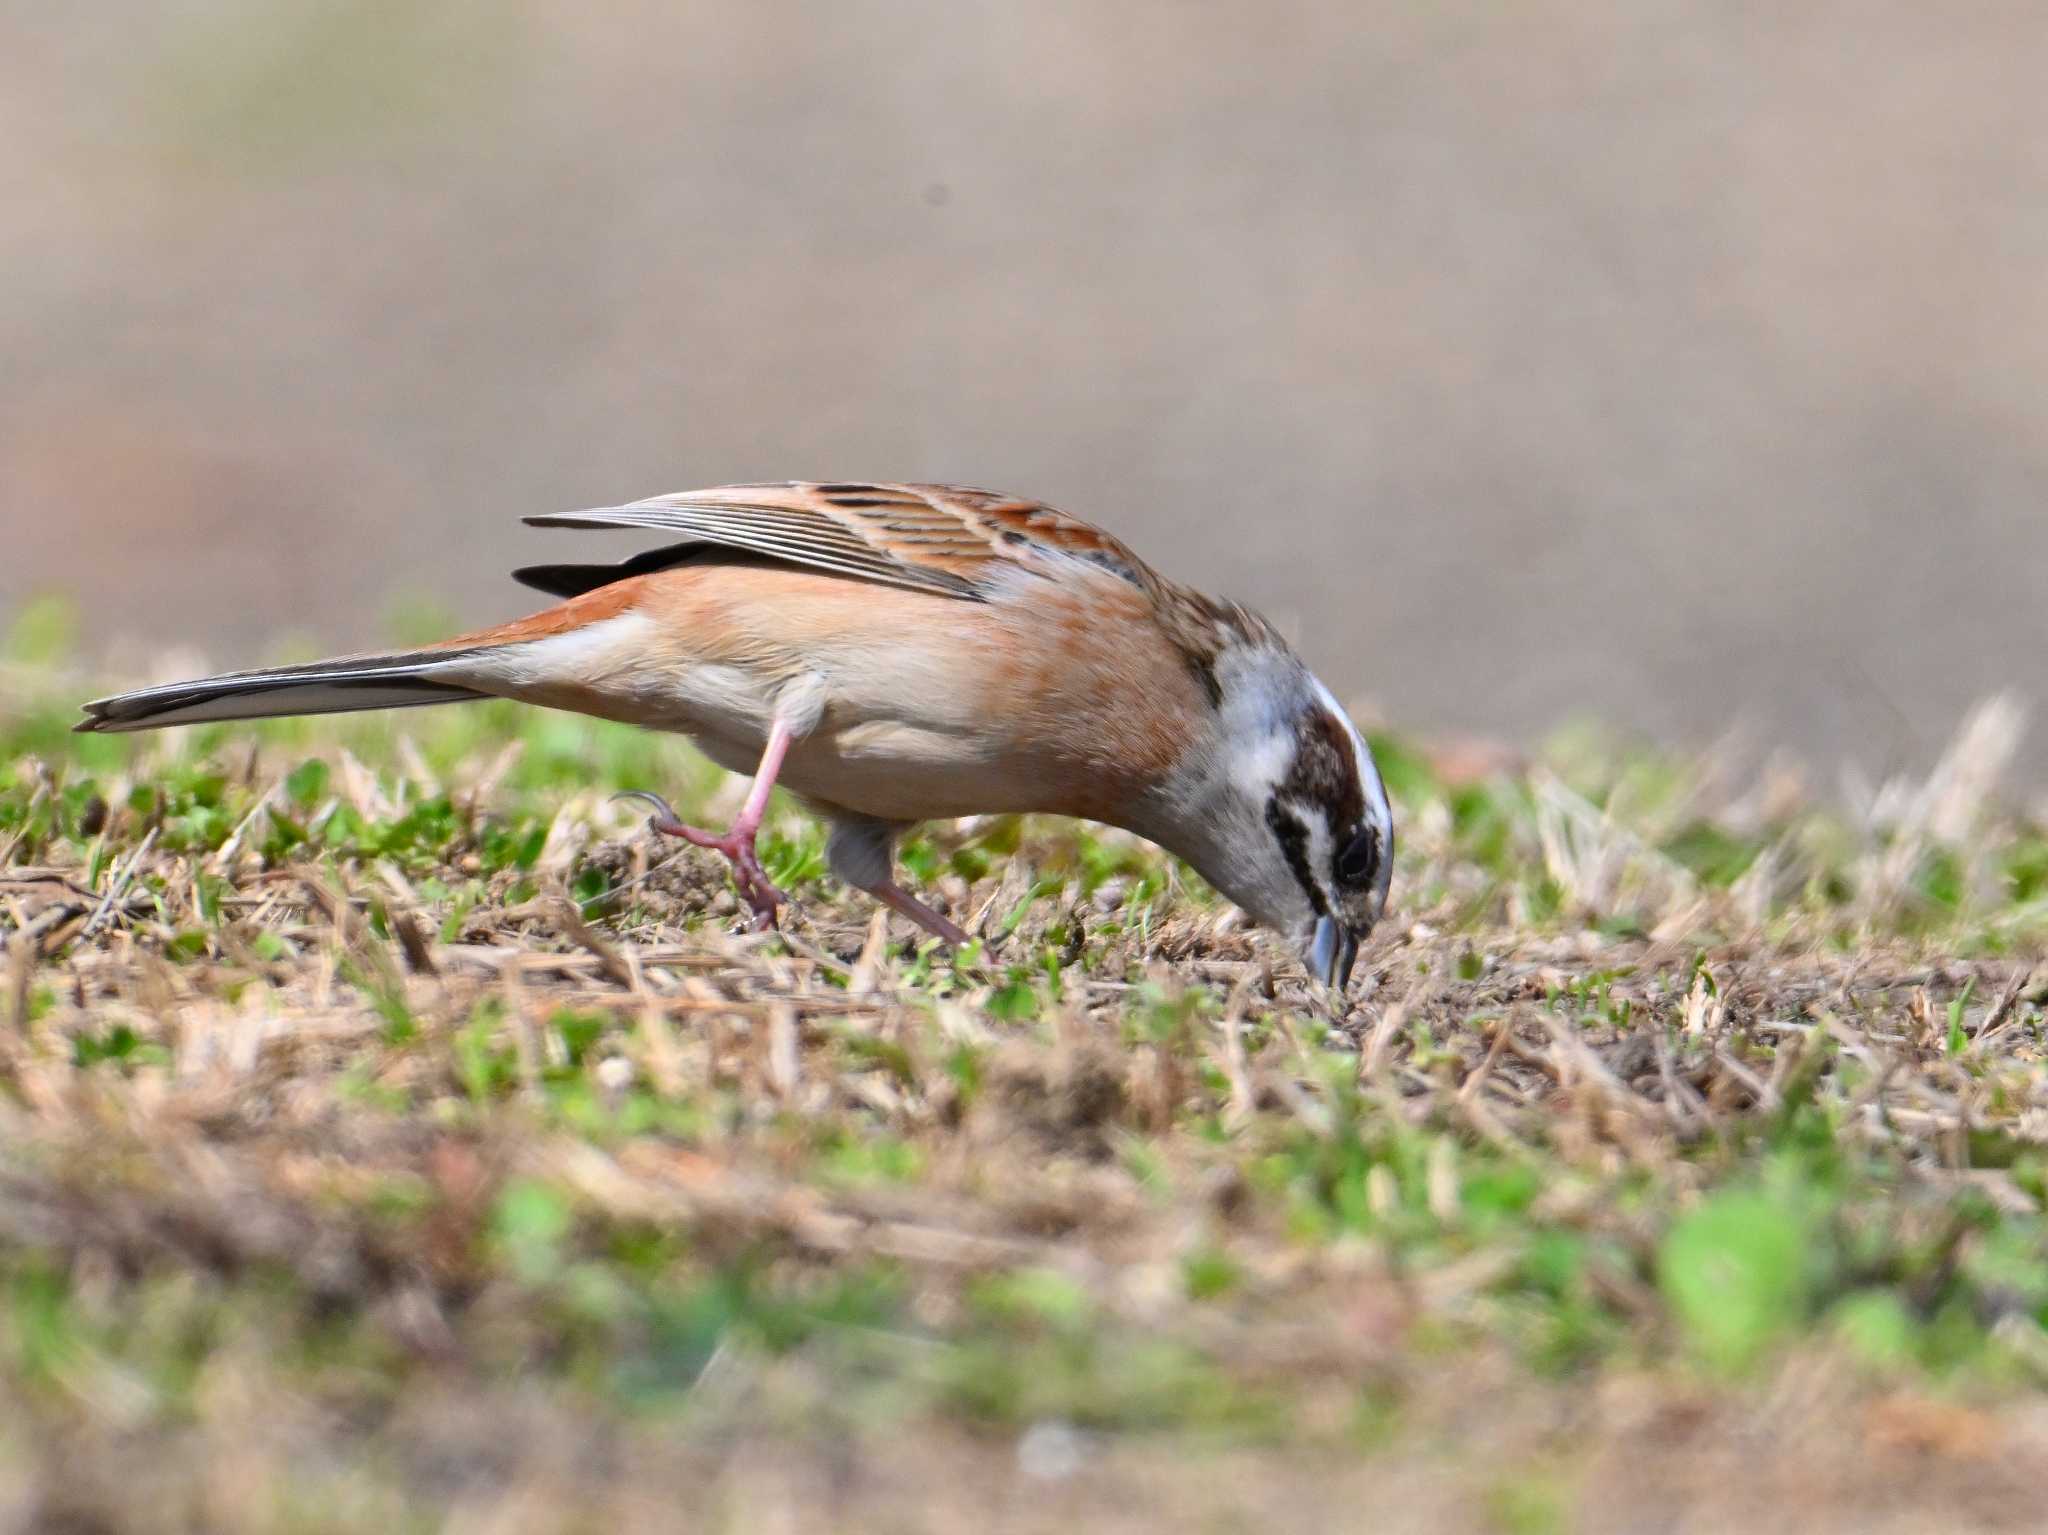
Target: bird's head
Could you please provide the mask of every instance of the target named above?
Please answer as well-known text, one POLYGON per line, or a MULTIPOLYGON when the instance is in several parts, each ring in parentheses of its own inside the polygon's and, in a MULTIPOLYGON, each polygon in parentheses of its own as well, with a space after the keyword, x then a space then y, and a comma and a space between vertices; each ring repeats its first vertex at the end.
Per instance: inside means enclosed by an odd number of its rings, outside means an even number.
POLYGON ((1392 815, 1370 747, 1328 690, 1284 645, 1225 650, 1214 665, 1216 721, 1212 736, 1190 752, 1170 790, 1174 824, 1147 830, 1256 919, 1294 939, 1312 973, 1341 990, 1360 946, 1384 912, 1390 891, 1394 845, 1392 815))

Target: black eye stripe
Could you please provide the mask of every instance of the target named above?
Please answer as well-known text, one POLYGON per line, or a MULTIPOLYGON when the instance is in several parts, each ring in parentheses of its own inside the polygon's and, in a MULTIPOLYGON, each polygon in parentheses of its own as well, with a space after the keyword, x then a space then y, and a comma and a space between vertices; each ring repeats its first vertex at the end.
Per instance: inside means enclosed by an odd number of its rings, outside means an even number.
POLYGON ((1296 728, 1294 754, 1286 779, 1277 787, 1280 794, 1315 812, 1331 828, 1352 828, 1363 823, 1367 807, 1348 727, 1329 712, 1317 710, 1305 715, 1296 728))
POLYGON ((1328 915, 1328 900, 1313 874, 1309 854, 1309 834, 1306 825, 1276 797, 1269 800, 1266 811, 1267 823, 1280 843, 1289 867, 1318 917, 1328 915))

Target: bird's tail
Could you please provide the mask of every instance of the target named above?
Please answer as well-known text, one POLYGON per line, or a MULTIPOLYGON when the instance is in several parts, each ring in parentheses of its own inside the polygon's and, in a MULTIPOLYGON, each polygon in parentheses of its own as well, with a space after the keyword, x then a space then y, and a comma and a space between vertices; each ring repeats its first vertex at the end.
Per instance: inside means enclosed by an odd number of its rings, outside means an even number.
POLYGON ((235 673, 157 686, 84 704, 87 718, 74 727, 81 732, 128 732, 195 723, 408 707, 478 699, 489 695, 451 679, 478 651, 468 648, 375 654, 235 673))
POLYGON ((499 697, 549 704, 589 675, 601 676, 635 654, 642 621, 635 613, 647 576, 634 576, 585 593, 531 616, 419 649, 371 654, 237 673, 154 687, 86 704, 79 732, 125 732, 193 723, 396 708, 499 697))

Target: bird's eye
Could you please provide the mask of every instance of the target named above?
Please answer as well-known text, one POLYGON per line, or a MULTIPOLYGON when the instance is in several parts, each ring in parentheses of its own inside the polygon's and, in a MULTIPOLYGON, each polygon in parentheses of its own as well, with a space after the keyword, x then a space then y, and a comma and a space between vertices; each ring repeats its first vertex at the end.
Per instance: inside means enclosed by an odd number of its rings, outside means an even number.
POLYGON ((1344 847, 1335 859, 1335 871, 1339 881, 1350 886, 1362 886, 1370 883, 1376 873, 1379 860, 1379 840, 1377 832, 1369 827, 1359 831, 1344 847))

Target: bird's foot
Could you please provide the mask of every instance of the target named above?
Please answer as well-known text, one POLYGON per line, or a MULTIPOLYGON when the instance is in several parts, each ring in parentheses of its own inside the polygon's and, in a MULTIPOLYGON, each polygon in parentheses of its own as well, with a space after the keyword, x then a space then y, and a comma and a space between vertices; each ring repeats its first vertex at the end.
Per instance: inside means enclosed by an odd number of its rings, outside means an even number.
POLYGON ((649 804, 655 813, 649 824, 652 830, 722 854, 731 863, 736 890, 751 912, 750 930, 765 931, 775 927, 777 910, 787 900, 769 878, 758 856, 755 827, 739 824, 725 833, 715 833, 684 824, 666 800, 650 791, 634 790, 615 795, 613 800, 636 799, 649 804))
POLYGON ((866 887, 868 893, 887 906, 912 920, 953 949, 958 950, 971 942, 970 936, 958 926, 914 897, 890 880, 866 887))

